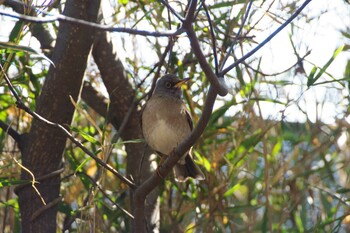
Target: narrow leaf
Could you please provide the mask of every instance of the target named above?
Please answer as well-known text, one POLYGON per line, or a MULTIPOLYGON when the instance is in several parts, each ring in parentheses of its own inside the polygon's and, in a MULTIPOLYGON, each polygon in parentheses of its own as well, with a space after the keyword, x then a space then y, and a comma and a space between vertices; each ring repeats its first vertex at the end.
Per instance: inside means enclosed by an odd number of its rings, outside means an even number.
POLYGON ((26 46, 18 45, 14 43, 10 42, 1 42, 0 40, 0 48, 4 48, 9 50, 20 51, 24 51, 30 53, 36 54, 48 61, 49 63, 55 67, 55 64, 46 56, 42 53, 30 47, 26 46))
POLYGON ((340 47, 336 49, 332 56, 328 61, 321 69, 318 73, 313 80, 313 84, 314 83, 324 74, 327 69, 332 63, 334 60, 344 48, 344 46, 340 46, 340 47))

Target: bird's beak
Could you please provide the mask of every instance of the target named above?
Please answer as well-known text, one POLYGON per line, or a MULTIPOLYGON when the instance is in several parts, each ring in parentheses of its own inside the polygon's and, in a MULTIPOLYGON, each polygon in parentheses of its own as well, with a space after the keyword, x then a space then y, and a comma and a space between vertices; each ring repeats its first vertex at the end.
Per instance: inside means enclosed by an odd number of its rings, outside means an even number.
POLYGON ((179 88, 180 87, 188 81, 191 79, 189 78, 185 78, 181 80, 173 86, 177 87, 175 88, 179 88))

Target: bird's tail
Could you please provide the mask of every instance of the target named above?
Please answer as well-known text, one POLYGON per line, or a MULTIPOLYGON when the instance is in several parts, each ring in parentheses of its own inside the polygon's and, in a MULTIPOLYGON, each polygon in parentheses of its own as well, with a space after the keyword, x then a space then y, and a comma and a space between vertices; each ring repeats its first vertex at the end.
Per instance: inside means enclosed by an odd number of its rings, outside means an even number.
POLYGON ((174 167, 174 172, 175 180, 179 182, 184 182, 188 180, 190 178, 192 178, 196 180, 203 180, 205 179, 204 175, 200 169, 194 162, 189 153, 185 157, 185 159, 179 161, 174 167))

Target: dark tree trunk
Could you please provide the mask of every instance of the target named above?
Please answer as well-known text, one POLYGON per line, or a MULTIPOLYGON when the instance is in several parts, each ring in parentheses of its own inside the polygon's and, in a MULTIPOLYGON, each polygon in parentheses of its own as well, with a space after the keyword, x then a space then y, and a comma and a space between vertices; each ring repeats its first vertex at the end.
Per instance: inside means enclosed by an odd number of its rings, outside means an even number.
MULTIPOLYGON (((91 28, 85 27, 75 24, 60 22, 58 37, 53 53, 52 59, 56 67, 51 66, 43 87, 41 95, 37 103, 37 108, 36 112, 45 118, 51 121, 63 124, 70 124, 74 112, 74 108, 70 101, 69 95, 76 100, 78 99, 86 66, 87 60, 94 38, 95 32, 91 28)), ((16 191, 19 197, 19 201, 22 223, 22 232, 45 233, 56 233, 56 226, 57 204, 59 199, 60 183, 60 178, 57 174, 40 180, 40 184, 35 184, 42 197, 48 205, 44 205, 35 190, 29 185, 21 187, 16 191)), ((32 123, 31 129, 22 148, 22 162, 24 166, 32 172, 37 179, 47 175, 61 168, 61 163, 66 141, 66 137, 62 132, 34 119, 32 123)), ((64 15, 91 21, 96 22, 100 3, 100 1, 90 0, 68 0, 65 5, 64 15)), ((32 180, 31 175, 26 171, 22 169, 21 178, 27 180, 32 180)))

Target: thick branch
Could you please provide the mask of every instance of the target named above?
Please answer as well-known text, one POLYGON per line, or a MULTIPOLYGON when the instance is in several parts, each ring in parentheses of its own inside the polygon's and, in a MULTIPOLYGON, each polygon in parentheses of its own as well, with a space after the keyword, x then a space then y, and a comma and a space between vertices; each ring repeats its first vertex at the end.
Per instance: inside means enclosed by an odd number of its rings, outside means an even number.
POLYGON ((100 115, 104 117, 107 117, 108 104, 107 102, 108 100, 100 93, 95 89, 92 87, 90 83, 85 81, 83 85, 83 87, 81 95, 82 99, 95 111, 100 115))
POLYGON ((197 6, 197 2, 198 4, 197 0, 190 0, 189 7, 187 12, 186 17, 183 23, 185 25, 191 25, 193 22, 195 17, 195 13, 197 6))
POLYGON ((219 78, 215 74, 210 66, 206 60, 206 59, 201 49, 199 44, 198 39, 192 26, 191 24, 186 30, 188 36, 191 43, 191 46, 193 51, 196 56, 201 67, 206 75, 212 86, 216 89, 217 93, 221 96, 225 96, 228 92, 228 91, 220 82, 219 78))

